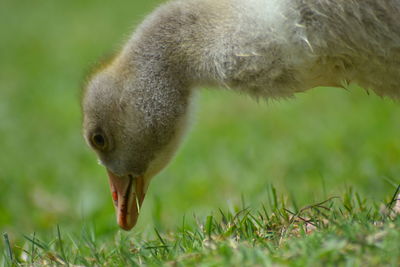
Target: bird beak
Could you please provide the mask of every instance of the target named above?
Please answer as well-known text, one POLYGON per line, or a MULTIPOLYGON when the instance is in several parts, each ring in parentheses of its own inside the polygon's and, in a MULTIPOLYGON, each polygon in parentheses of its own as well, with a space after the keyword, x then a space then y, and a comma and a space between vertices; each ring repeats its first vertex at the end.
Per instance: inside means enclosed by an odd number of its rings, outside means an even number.
POLYGON ((145 195, 147 187, 145 185, 145 181, 143 176, 137 176, 135 177, 131 175, 122 176, 118 176, 111 172, 112 171, 107 170, 109 178, 110 186, 111 191, 114 204, 116 210, 117 222, 121 228, 128 231, 134 227, 137 221, 140 212, 140 208, 143 202, 145 195))

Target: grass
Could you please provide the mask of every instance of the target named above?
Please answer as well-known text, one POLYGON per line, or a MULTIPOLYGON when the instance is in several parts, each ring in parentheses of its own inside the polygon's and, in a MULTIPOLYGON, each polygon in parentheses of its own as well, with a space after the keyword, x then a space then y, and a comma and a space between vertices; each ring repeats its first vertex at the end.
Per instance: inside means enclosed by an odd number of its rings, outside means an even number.
POLYGON ((136 24, 156 5, 156 1, 115 1, 111 4, 94 1, 76 1, 58 2, 42 0, 39 4, 5 0, 0 11, 0 144, 0 233, 3 241, 0 245, 0 265, 87 265, 184 265, 293 265, 396 265, 399 261, 399 219, 382 212, 381 205, 389 204, 400 181, 400 122, 400 106, 392 101, 367 94, 365 90, 355 87, 348 91, 331 88, 318 88, 288 101, 257 103, 247 97, 224 91, 204 90, 199 94, 191 132, 173 163, 152 181, 137 227, 129 234, 118 230, 104 169, 96 164, 95 156, 85 145, 81 136, 79 97, 85 75, 98 59, 118 49, 136 24), (328 200, 333 196, 339 196, 322 204, 324 208, 313 205, 299 214, 303 207, 328 200))
POLYGON ((400 217, 389 216, 367 205, 366 201, 350 191, 345 194, 343 198, 333 198, 296 210, 287 209, 284 201, 278 200, 275 189, 271 186, 271 205, 258 211, 253 211, 246 207, 237 208, 232 211, 218 211, 218 215, 210 215, 203 219, 196 218, 197 224, 187 226, 184 216, 181 226, 169 232, 161 233, 154 228, 154 238, 149 240, 120 233, 116 235, 113 241, 104 242, 97 239, 93 229, 85 228, 80 234, 63 236, 58 225, 54 238, 49 241, 40 240, 36 235, 26 237, 23 247, 13 249, 19 255, 14 255, 5 235, 7 250, 4 265, 22 264, 48 265, 97 266, 156 265, 165 264, 174 266, 199 265, 210 266, 277 265, 303 266, 342 265, 396 266, 400 260, 400 248, 399 237, 400 217))

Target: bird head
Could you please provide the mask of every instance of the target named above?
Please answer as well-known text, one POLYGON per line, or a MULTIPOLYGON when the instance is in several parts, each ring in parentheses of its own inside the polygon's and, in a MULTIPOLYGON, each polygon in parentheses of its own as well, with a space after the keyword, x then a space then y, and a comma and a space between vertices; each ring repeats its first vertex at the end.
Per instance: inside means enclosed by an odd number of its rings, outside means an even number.
POLYGON ((119 68, 115 64, 101 70, 92 76, 85 89, 82 102, 83 120, 83 134, 88 144, 97 154, 100 164, 104 166, 107 171, 118 224, 123 230, 129 230, 136 224, 151 178, 164 168, 170 160, 176 149, 183 132, 185 123, 187 102, 187 94, 178 89, 179 85, 160 79, 159 75, 153 78, 151 72, 137 71, 130 67, 129 71, 125 71, 127 67, 119 68))

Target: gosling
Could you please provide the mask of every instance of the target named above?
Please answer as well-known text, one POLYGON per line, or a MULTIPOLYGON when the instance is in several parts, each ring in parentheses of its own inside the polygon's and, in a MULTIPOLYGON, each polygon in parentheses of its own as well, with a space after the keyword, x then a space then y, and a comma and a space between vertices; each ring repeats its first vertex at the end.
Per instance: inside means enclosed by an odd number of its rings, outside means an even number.
POLYGON ((330 86, 343 87, 350 83, 355 83, 380 95, 395 98, 400 96, 399 82, 400 72, 400 0, 204 0, 177 0, 162 5, 148 16, 113 60, 90 77, 85 90, 82 102, 84 137, 107 170, 118 223, 122 229, 130 230, 136 223, 150 180, 167 165, 177 148, 186 128, 194 91, 201 86, 212 86, 245 92, 257 98, 287 98, 316 86, 330 86))

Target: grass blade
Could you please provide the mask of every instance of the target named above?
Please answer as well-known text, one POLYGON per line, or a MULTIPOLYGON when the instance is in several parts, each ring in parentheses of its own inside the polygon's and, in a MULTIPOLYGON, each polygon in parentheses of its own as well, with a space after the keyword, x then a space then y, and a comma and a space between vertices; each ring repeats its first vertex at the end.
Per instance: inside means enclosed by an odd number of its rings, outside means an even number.
POLYGON ((214 216, 211 215, 207 216, 206 223, 206 232, 209 239, 211 239, 212 226, 213 222, 213 217, 214 216))
POLYGON ((14 258, 12 250, 10 243, 9 238, 7 233, 4 233, 3 236, 4 240, 7 253, 8 256, 11 262, 14 262, 14 258))
POLYGON ((60 228, 58 224, 57 225, 57 235, 58 243, 62 258, 63 261, 65 262, 66 266, 69 266, 63 246, 63 242, 62 241, 60 228))
POLYGON ((161 236, 157 229, 155 227, 154 229, 156 234, 158 238, 163 245, 163 249, 164 247, 167 251, 168 253, 169 251, 168 246, 164 240, 161 236))

